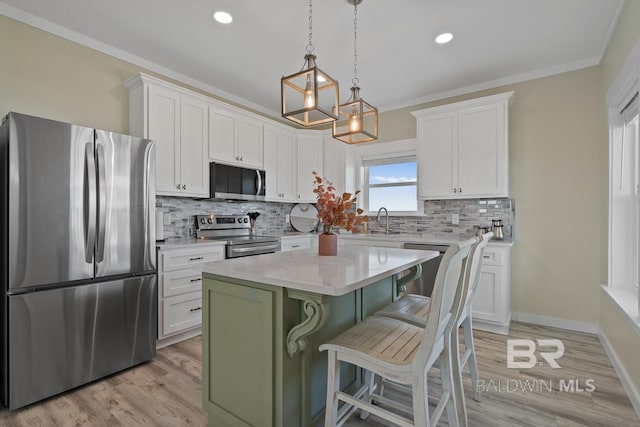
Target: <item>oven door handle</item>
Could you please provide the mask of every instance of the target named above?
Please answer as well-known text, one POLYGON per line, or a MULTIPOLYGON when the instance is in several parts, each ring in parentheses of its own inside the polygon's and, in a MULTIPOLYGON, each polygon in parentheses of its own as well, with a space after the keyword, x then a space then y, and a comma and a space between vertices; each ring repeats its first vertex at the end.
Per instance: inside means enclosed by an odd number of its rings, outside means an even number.
POLYGON ((231 248, 232 253, 240 253, 253 252, 253 251, 266 249, 267 250, 272 250, 276 251, 279 249, 278 245, 274 244, 272 245, 263 245, 259 246, 255 245, 250 247, 242 248, 231 248))

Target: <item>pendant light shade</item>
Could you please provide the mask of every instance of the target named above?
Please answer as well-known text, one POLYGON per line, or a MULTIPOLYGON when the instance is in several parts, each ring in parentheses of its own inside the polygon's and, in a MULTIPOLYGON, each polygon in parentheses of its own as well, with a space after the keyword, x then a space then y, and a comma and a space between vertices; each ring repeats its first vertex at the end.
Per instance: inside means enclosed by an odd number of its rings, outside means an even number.
POLYGON ((308 127, 335 121, 337 117, 336 113, 338 109, 339 99, 338 82, 318 68, 316 64, 316 57, 313 53, 314 47, 312 43, 312 0, 309 0, 309 41, 307 45, 307 53, 304 58, 305 62, 300 72, 281 78, 281 113, 283 117, 303 126, 308 127))
POLYGON ((349 144, 354 144, 372 141, 378 139, 378 110, 360 97, 360 91, 357 66, 357 6, 364 0, 348 0, 346 1, 354 6, 354 76, 352 80, 351 95, 347 102, 339 105, 338 110, 338 119, 333 122, 333 130, 332 135, 334 138, 349 144))
POLYGON ((334 112, 338 109, 338 82, 316 66, 316 55, 309 53, 305 57, 305 64, 300 72, 281 78, 281 96, 282 116, 303 126, 307 127, 335 121, 337 117, 334 112))
POLYGON ((378 139, 378 110, 359 97, 359 87, 353 86, 351 89, 351 96, 347 102, 339 106, 339 110, 338 120, 333 123, 333 137, 348 144, 354 144, 372 141, 378 139))

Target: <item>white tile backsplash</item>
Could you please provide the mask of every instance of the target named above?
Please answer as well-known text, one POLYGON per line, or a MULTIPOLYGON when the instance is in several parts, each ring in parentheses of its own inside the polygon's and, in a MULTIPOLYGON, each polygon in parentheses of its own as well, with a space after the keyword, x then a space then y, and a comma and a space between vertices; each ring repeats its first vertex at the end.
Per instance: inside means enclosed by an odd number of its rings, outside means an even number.
MULTIPOLYGON (((405 233, 438 233, 443 232, 458 236, 470 236, 475 234, 476 226, 491 226, 491 219, 502 219, 505 239, 513 239, 515 235, 515 203, 513 199, 505 198, 488 200, 475 199, 424 201, 424 216, 390 216, 389 223, 392 230, 405 233), (452 224, 452 214, 458 214, 458 224, 452 224)), ((195 237, 195 216, 203 214, 244 214, 255 211, 262 213, 257 221, 257 233, 261 234, 273 232, 293 231, 286 218, 295 204, 290 203, 262 202, 220 201, 159 196, 155 204, 164 210, 170 221, 165 221, 164 232, 166 239, 183 239, 195 237)), ((374 231, 384 231, 384 221, 377 222, 373 216, 369 223, 369 230, 374 231)))

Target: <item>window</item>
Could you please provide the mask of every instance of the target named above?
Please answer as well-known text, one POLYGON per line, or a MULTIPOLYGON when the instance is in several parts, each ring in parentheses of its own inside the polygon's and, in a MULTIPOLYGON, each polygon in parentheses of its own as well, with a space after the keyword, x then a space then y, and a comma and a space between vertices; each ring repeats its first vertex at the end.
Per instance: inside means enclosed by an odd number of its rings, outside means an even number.
POLYGON ((363 204, 366 212, 377 212, 379 208, 384 207, 391 213, 409 214, 422 213, 417 198, 417 162, 415 156, 363 160, 364 175, 363 196, 363 204))
POLYGON ((637 298, 640 275, 640 125, 638 94, 636 93, 624 107, 611 115, 611 123, 612 137, 610 151, 610 196, 609 217, 610 225, 609 274, 609 282, 610 290, 621 296, 627 304, 637 298))

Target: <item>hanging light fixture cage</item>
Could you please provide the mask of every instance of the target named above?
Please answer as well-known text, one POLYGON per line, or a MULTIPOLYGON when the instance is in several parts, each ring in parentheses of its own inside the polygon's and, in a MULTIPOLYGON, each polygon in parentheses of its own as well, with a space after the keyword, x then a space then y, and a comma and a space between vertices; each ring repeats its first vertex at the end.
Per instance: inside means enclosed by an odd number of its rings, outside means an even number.
POLYGON ((362 99, 359 95, 360 88, 354 85, 351 89, 351 96, 347 102, 340 105, 338 111, 338 119, 333 124, 333 137, 348 144, 355 144, 372 141, 378 139, 378 110, 374 107, 362 99))
POLYGON ((281 78, 281 113, 283 117, 303 126, 308 127, 335 121, 337 118, 336 114, 339 103, 339 95, 338 82, 316 66, 316 57, 313 53, 314 47, 312 41, 312 0, 309 0, 309 32, 308 43, 306 47, 307 53, 304 58, 305 61, 301 71, 281 78))
POLYGON ((281 78, 281 96, 282 116, 303 126, 308 127, 335 121, 337 117, 334 112, 338 109, 339 99, 338 82, 316 66, 316 56, 311 53, 306 53, 304 67, 300 72, 281 78))
POLYGON ((337 109, 337 120, 333 122, 333 126, 332 137, 348 144, 355 144, 369 142, 378 139, 378 110, 360 97, 360 91, 357 66, 357 7, 364 0, 347 0, 348 3, 354 6, 354 76, 352 80, 351 95, 347 102, 339 105, 337 109))

